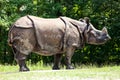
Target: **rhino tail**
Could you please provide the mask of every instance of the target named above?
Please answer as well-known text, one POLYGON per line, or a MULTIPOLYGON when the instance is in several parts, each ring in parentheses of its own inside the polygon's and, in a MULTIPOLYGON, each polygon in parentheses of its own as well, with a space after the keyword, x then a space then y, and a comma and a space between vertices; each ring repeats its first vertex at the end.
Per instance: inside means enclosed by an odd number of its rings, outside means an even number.
POLYGON ((14 25, 10 27, 8 34, 8 40, 7 41, 9 46, 12 46, 13 42, 13 36, 12 32, 14 25))

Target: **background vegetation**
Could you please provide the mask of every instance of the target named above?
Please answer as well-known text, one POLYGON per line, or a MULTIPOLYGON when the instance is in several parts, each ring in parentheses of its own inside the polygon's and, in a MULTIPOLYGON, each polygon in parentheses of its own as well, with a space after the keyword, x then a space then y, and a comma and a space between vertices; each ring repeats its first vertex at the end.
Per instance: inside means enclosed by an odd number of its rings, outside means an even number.
MULTIPOLYGON (((14 60, 14 56, 13 56, 11 48, 8 46, 7 41, 7 36, 9 28, 17 19, 25 15, 32 15, 40 17, 51 18, 62 16, 65 16, 70 17, 74 19, 77 19, 82 18, 87 16, 88 17, 91 19, 91 23, 98 29, 102 29, 105 25, 106 26, 112 39, 104 45, 97 46, 91 45, 85 45, 87 46, 80 50, 76 50, 74 55, 72 59, 72 61, 75 65, 75 63, 80 64, 96 64, 100 66, 100 65, 105 64, 115 64, 119 65, 120 63, 120 0, 76 0, 0 0, 0 64, 11 64, 15 63, 14 60)), ((39 61, 45 64, 50 63, 53 61, 53 57, 44 57, 39 55, 33 54, 31 54, 28 60, 32 63, 36 63, 39 61)))

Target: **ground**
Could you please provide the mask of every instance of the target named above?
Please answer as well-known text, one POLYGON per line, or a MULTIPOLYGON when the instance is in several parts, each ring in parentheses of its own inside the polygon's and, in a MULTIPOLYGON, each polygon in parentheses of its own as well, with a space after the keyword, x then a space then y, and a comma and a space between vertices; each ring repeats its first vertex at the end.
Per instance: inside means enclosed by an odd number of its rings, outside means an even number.
POLYGON ((49 67, 47 71, 46 69, 40 70, 34 70, 27 72, 22 72, 14 71, 8 72, 4 71, 2 72, 1 70, 0 75, 0 80, 120 80, 120 66, 113 66, 111 67, 105 67, 99 68, 95 67, 85 68, 80 68, 79 70, 79 68, 72 70, 64 70, 66 69, 58 70, 50 70, 49 67))

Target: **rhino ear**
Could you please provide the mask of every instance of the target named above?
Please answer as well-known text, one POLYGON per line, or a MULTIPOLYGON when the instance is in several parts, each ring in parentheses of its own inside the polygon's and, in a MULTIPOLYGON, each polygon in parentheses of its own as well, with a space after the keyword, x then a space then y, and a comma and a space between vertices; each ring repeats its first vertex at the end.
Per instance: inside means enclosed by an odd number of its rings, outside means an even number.
POLYGON ((87 24, 88 26, 90 22, 90 19, 87 17, 84 18, 84 19, 87 24))
POLYGON ((108 33, 107 28, 105 26, 102 30, 103 33, 108 33))

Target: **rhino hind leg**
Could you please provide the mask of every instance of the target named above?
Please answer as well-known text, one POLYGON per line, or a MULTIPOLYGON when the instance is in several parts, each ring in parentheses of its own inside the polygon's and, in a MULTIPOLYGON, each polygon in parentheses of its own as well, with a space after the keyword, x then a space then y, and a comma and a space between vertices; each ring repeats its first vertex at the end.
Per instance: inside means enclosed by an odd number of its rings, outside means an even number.
POLYGON ((59 70, 61 68, 59 67, 62 56, 62 54, 57 54, 55 55, 54 56, 54 65, 52 69, 55 70, 59 70))
POLYGON ((20 66, 19 71, 30 71, 28 67, 26 66, 25 59, 23 60, 18 60, 19 68, 20 66))
POLYGON ((27 55, 20 53, 16 48, 12 47, 13 49, 13 51, 15 59, 19 66, 19 71, 29 71, 29 68, 27 67, 25 62, 27 55))

